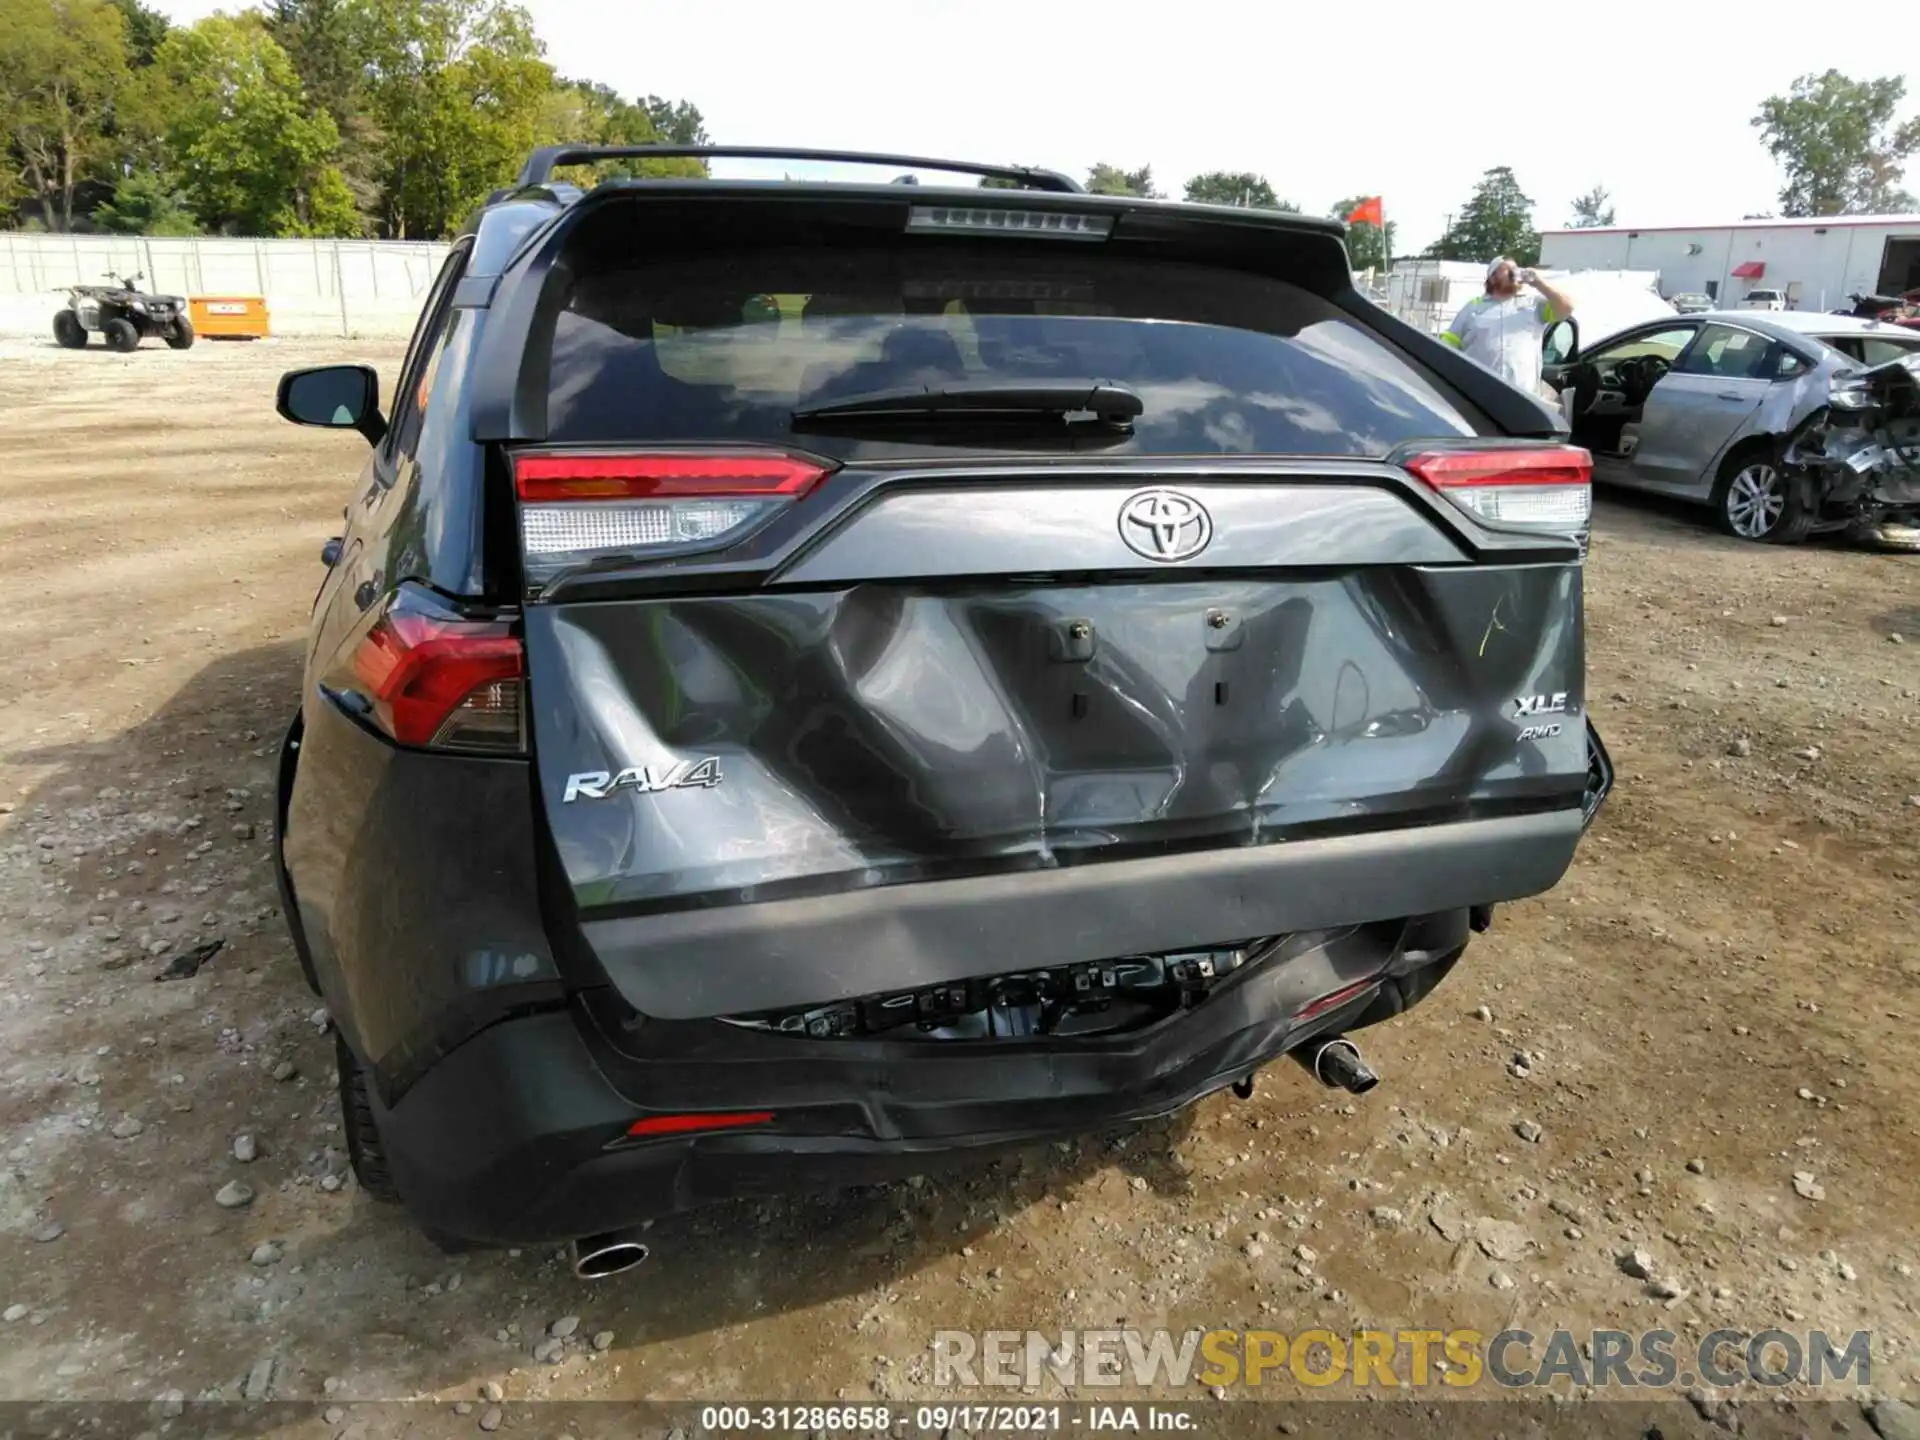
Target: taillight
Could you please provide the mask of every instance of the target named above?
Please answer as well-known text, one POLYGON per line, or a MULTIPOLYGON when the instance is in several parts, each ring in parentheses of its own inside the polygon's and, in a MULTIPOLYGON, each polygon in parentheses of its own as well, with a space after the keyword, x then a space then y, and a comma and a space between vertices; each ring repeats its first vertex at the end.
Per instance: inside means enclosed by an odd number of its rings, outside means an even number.
POLYGON ((519 753, 524 750, 523 717, 524 646, 509 618, 465 613, 415 586, 402 586, 350 644, 346 664, 325 682, 340 699, 402 745, 488 753, 519 753))
POLYGON ((1403 462, 1406 469, 1453 502, 1489 523, 1583 536, 1590 524, 1592 505, 1592 456, 1584 449, 1566 444, 1524 448, 1443 450, 1417 454, 1403 462))
POLYGON ((719 453, 518 453, 513 460, 515 487, 519 499, 526 579, 536 587, 567 568, 616 556, 643 558, 713 548, 736 541, 811 490, 830 470, 819 462, 768 450, 719 453))

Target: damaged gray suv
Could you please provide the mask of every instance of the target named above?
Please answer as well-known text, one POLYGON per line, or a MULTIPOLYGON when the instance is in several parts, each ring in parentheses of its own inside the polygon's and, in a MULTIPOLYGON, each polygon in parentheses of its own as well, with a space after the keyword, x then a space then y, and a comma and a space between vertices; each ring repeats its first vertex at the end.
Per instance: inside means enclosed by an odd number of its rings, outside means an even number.
POLYGON ((383 414, 374 373, 346 365, 287 374, 278 407, 293 422, 357 430, 373 447, 315 603, 304 684, 280 764, 279 878, 297 952, 335 1019, 346 1130, 358 1179, 449 1244, 572 1240, 581 1274, 609 1274, 643 1257, 637 1222, 714 1199, 917 1173, 945 1158, 1169 1113, 1288 1056, 1355 1092, 1374 1082, 1350 1035, 1420 1001, 1503 903, 1555 885, 1611 780, 1584 712, 1582 582, 1591 475, 1546 408, 1356 294, 1339 226, 1294 215, 1090 196, 1051 172, 816 151, 541 150, 452 248, 383 414), (556 167, 662 153, 830 160, 966 177, 940 184, 651 180, 559 185, 556 167))

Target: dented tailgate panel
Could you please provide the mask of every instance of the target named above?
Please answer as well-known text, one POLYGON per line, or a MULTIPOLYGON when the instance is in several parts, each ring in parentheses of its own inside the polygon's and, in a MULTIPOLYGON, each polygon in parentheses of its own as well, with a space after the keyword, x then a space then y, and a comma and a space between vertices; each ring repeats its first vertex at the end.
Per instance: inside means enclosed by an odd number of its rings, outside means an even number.
POLYGON ((1374 567, 1330 578, 984 587, 875 584, 827 591, 529 607, 527 631, 541 791, 559 858, 583 912, 612 907, 726 903, 1210 847, 1263 845, 1296 836, 1578 803, 1585 776, 1578 566, 1542 565, 1499 569, 1374 567))

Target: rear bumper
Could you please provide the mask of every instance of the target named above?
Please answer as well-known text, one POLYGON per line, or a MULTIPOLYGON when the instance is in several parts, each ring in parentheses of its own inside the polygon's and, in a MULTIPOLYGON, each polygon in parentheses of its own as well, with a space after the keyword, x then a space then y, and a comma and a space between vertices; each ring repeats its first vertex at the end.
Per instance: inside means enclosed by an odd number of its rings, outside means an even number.
POLYGON ((1059 965, 1220 944, 1520 899, 1552 888, 1570 866, 1582 828, 1582 809, 1569 809, 1006 875, 883 887, 840 894, 584 922, 582 932, 616 989, 635 1010, 651 1017, 680 1020, 824 1003, 885 990, 903 990, 1041 965, 1059 965))
POLYGON ((619 1025, 612 1004, 582 996, 571 1009, 496 1024, 443 1059, 378 1119, 393 1173, 410 1211, 431 1228, 484 1243, 535 1243, 586 1236, 721 1199, 883 1181, 1006 1146, 1164 1115, 1245 1076, 1319 1033, 1387 1017, 1421 997, 1466 946, 1465 910, 1411 922, 1343 931, 1234 977, 1197 1005, 1146 1029, 1118 1036, 995 1042, 827 1041, 746 1031, 712 1021, 619 1025), (645 1113, 772 1110, 776 1119, 765 1128, 622 1144, 628 1125, 645 1113), (1337 1008, 1299 1018, 1314 997, 1372 979, 1337 1008))

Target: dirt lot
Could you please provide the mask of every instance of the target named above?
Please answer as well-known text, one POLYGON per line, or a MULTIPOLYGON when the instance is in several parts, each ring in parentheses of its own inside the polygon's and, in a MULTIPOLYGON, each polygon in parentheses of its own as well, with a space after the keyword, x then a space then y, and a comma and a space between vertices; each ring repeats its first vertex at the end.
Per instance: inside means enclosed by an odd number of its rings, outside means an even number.
MULTIPOLYGON (((1875 1331, 1875 1388, 1920 1397, 1920 945, 1915 938, 1920 819, 1920 561, 1816 546, 1783 553, 1722 540, 1686 511, 1603 503, 1590 570, 1590 696, 1621 772, 1620 790, 1570 878, 1548 898, 1509 908, 1434 999, 1369 1038, 1385 1084, 1355 1103, 1274 1072, 1250 1103, 1217 1097, 1176 1122, 1028 1154, 979 1173, 661 1223, 655 1261, 628 1277, 583 1288, 549 1251, 445 1258, 347 1176, 331 1089, 331 1042, 298 975, 276 909, 267 851, 274 746, 296 689, 297 646, 329 536, 363 455, 357 439, 294 431, 271 416, 272 383, 283 366, 360 354, 392 369, 399 346, 316 343, 76 354, 18 341, 0 350, 0 620, 13 670, 0 705, 0 1398, 238 1397, 247 1385, 285 1399, 434 1397, 467 1403, 489 1381, 512 1397, 928 1396, 930 1335, 942 1328, 1475 1326, 1875 1331), (193 979, 155 983, 172 958, 214 937, 226 943, 193 979), (557 1365, 530 1352, 561 1316, 580 1322, 557 1365), (1623 1274, 1619 1256, 1648 1251, 1652 1281, 1623 1274), (237 1180, 252 1203, 224 1209, 215 1194, 237 1180)), ((1868 1433, 1851 1405, 1832 1428, 1868 1433)))

